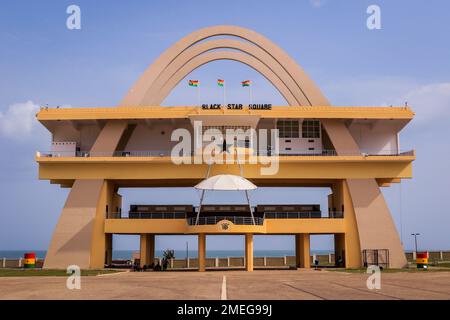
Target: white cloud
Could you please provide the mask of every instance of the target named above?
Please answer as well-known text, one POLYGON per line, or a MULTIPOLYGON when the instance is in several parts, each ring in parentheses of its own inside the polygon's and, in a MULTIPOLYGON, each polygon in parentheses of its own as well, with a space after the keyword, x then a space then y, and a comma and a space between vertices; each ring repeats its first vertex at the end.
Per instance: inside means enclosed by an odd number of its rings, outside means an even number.
POLYGON ((323 6, 325 3, 325 1, 323 0, 310 0, 310 4, 314 7, 318 8, 323 6))
POLYGON ((415 121, 419 124, 426 123, 436 119, 449 120, 450 116, 450 83, 436 83, 432 84, 424 85, 415 88, 403 96, 405 102, 406 100, 416 113, 415 121))
POLYGON ((330 99, 333 104, 345 106, 345 105, 378 106, 403 106, 406 101, 416 114, 413 123, 416 125, 421 125, 436 120, 446 120, 450 119, 450 82, 420 84, 410 79, 395 77, 380 77, 378 78, 367 78, 349 79, 330 84, 324 86, 324 92, 330 99))
POLYGON ((31 101, 28 101, 24 103, 17 103, 9 106, 5 112, 0 112, 0 134, 9 137, 18 138, 22 138, 30 135, 37 124, 37 121, 35 117, 36 114, 39 110, 39 106, 31 101))

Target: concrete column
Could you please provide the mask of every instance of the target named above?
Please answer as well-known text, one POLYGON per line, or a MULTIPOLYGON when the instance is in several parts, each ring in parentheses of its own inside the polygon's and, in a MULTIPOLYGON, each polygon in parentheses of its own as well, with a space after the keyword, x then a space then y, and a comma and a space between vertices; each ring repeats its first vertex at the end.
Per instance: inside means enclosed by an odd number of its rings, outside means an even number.
POLYGON ((443 257, 443 251, 440 251, 440 260, 443 261, 444 260, 443 257))
POLYGON ((263 258, 263 265, 266 266, 267 266, 267 258, 265 255, 263 258))
POLYGON ((215 259, 215 267, 219 267, 219 259, 217 256, 215 259))
POLYGON ((187 258, 186 265, 187 268, 190 268, 190 258, 187 258))
POLYGON ((141 234, 140 237, 140 267, 142 267, 147 264, 148 261, 147 252, 148 241, 147 234, 141 234))
POLYGON ((284 256, 284 263, 283 261, 284 266, 287 265, 287 256, 284 256))
POLYGON ((18 266, 19 268, 22 267, 22 258, 19 258, 18 262, 18 266))
POLYGON ((147 235, 148 239, 148 246, 147 250, 149 264, 150 264, 154 263, 155 255, 155 234, 149 234, 147 235))
POLYGON ((297 267, 302 268, 310 268, 310 235, 308 234, 296 234, 296 261, 297 267))
POLYGON ((203 272, 205 271, 205 267, 206 249, 206 235, 203 233, 198 235, 198 271, 203 272))
POLYGON ((154 260, 155 235, 153 234, 141 234, 140 241, 140 266, 142 267, 145 265, 150 265, 154 260))
POLYGON ((245 260, 246 264, 245 264, 247 272, 248 271, 253 271, 253 234, 246 234, 245 237, 245 260))
POLYGON ((344 232, 339 234, 334 234, 334 238, 335 258, 335 265, 341 267, 347 267, 347 262, 345 248, 346 247, 345 240, 345 236, 344 232), (341 260, 340 266, 339 264, 339 260, 341 260))
POLYGON ((3 260, 2 264, 3 268, 6 268, 6 258, 3 258, 3 260))
POLYGON ((111 234, 105 234, 105 264, 110 265, 112 264, 112 260, 113 244, 113 235, 111 234))
POLYGON ((230 261, 230 257, 227 257, 227 265, 229 268, 231 264, 230 261))

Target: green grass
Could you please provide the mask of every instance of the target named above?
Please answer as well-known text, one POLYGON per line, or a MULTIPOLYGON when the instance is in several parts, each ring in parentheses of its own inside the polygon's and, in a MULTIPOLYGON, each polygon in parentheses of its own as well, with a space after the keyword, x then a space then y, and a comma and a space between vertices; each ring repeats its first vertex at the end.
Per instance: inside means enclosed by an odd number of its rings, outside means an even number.
POLYGON ((437 262, 436 267, 442 268, 440 267, 445 268, 450 268, 450 262, 443 262, 442 263, 438 263, 437 262))
MULTIPOLYGON (((66 270, 40 269, 0 269, 0 277, 17 277, 38 276, 68 276, 66 270)), ((82 276, 95 276, 103 274, 115 273, 119 271, 117 270, 104 269, 106 270, 82 270, 81 273, 82 276)))

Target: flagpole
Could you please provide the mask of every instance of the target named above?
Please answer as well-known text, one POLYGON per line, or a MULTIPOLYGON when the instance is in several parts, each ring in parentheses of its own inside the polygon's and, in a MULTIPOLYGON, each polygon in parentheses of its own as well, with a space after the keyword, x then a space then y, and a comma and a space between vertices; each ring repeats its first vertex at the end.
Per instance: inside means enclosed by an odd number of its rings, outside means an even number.
POLYGON ((251 85, 250 83, 249 88, 249 92, 250 104, 253 104, 252 90, 251 85))
POLYGON ((225 90, 226 86, 225 82, 224 80, 223 87, 223 95, 224 109, 226 106, 226 88, 225 90))
POLYGON ((197 98, 198 106, 200 106, 200 85, 198 85, 197 88, 197 98))

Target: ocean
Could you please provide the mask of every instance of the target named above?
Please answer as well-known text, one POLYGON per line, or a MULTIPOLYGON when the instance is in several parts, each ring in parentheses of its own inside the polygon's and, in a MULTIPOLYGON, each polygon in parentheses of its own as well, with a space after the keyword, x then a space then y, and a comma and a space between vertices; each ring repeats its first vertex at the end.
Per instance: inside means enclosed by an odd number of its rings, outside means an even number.
MULTIPOLYGON (((37 258, 41 259, 45 258, 46 250, 0 250, 0 259, 3 258, 14 259, 23 257, 26 252, 34 252, 37 258)), ((291 256, 295 255, 294 250, 254 250, 254 257, 276 257, 291 256)), ((244 257, 244 250, 207 250, 206 256, 211 258, 220 257, 244 257)), ((113 250, 113 259, 119 259, 128 260, 132 258, 132 253, 138 250, 113 250)), ((181 259, 186 258, 186 250, 175 250, 175 259, 181 259)), ((312 250, 310 254, 325 254, 332 253, 332 251, 324 250, 312 250)), ((189 250, 189 258, 197 258, 197 250, 189 250)), ((155 250, 155 257, 162 257, 163 251, 165 250, 155 250)))

